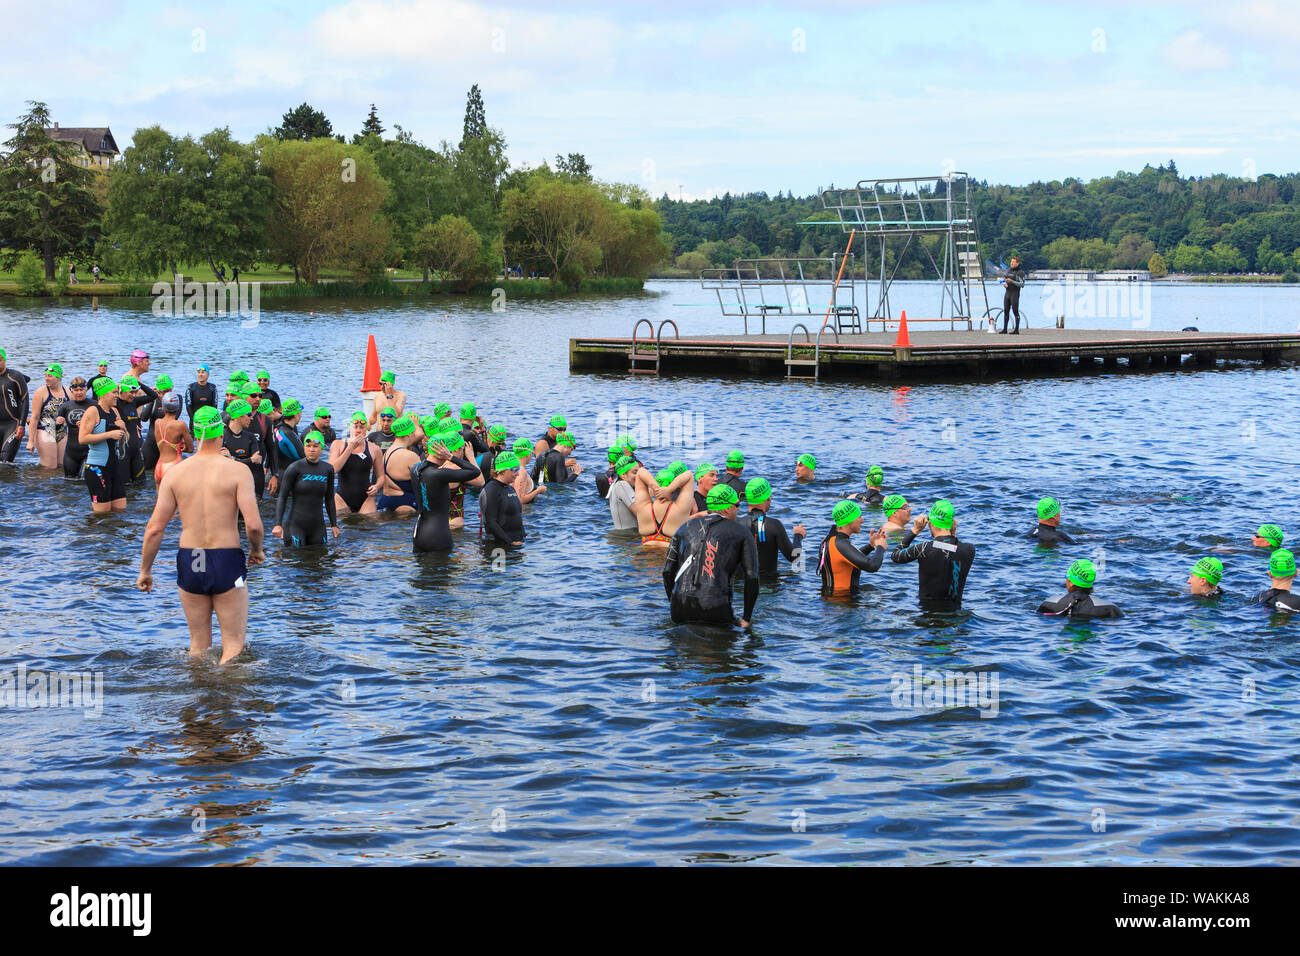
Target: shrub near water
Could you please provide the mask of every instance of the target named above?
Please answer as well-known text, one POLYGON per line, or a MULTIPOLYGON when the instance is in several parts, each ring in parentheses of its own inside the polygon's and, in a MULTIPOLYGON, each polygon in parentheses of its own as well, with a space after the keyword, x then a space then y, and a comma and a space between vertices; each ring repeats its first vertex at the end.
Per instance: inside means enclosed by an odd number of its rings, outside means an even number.
POLYGON ((17 282, 20 294, 26 296, 45 296, 46 290, 44 268, 37 256, 33 253, 27 252, 22 256, 17 269, 17 282))

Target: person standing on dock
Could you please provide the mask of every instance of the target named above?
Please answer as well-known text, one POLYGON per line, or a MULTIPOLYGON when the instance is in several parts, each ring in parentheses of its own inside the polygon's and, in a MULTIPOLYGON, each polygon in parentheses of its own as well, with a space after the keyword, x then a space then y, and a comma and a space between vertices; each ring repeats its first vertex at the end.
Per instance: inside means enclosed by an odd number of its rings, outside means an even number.
POLYGON ((1003 282, 1005 289, 1003 305, 1003 324, 1000 334, 1006 334, 1009 320, 1013 310, 1015 315, 1015 328, 1011 334, 1019 334, 1019 328, 1021 317, 1019 306, 1020 292, 1026 281, 1026 276, 1018 256, 1011 256, 1010 265, 1003 282))

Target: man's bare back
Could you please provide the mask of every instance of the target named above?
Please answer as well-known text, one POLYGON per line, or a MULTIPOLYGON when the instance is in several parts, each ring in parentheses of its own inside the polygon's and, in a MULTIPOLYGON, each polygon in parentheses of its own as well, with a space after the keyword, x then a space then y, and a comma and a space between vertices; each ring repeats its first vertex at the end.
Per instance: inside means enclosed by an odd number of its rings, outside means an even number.
POLYGON ((167 495, 171 496, 181 514, 182 528, 180 548, 238 548, 242 546, 237 521, 240 488, 245 484, 249 497, 254 494, 253 478, 250 469, 241 463, 218 455, 202 455, 185 459, 167 472, 159 489, 159 502, 167 495))

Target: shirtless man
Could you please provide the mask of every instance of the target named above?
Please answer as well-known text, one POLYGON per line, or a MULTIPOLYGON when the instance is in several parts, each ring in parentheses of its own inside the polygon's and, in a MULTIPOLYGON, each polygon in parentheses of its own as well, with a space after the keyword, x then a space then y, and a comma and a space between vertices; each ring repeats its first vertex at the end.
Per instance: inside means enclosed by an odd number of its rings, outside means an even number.
POLYGON ((179 508, 182 524, 177 560, 178 595, 190 630, 190 656, 200 656, 212 646, 212 615, 215 610, 221 631, 222 665, 238 656, 245 646, 249 601, 245 581, 246 563, 236 517, 242 515, 249 543, 248 565, 262 563, 265 557, 262 546, 263 528, 249 468, 222 456, 223 423, 217 410, 203 407, 195 416, 194 426, 199 445, 197 453, 168 470, 159 488, 156 506, 145 529, 137 588, 149 594, 153 587, 152 569, 166 526, 179 508))
POLYGON ((188 425, 179 419, 183 408, 180 395, 172 394, 162 404, 163 416, 155 425, 152 431, 156 434, 158 449, 158 460, 154 470, 155 484, 160 485, 163 477, 171 467, 181 461, 184 454, 191 454, 194 450, 194 442, 188 425))
POLYGON ((376 397, 367 423, 372 429, 378 421, 381 412, 386 408, 394 408, 395 418, 401 418, 404 412, 407 397, 405 392, 395 389, 395 373, 391 370, 381 373, 381 384, 382 394, 376 397))
POLYGON ((892 494, 885 497, 881 505, 886 521, 880 530, 889 535, 903 533, 909 523, 912 519, 910 505, 902 495, 892 494))
POLYGON ((548 486, 535 483, 529 472, 529 465, 533 456, 533 443, 525 438, 519 438, 514 442, 513 449, 520 462, 514 482, 514 486, 521 503, 528 504, 535 500, 537 496, 546 492, 548 486))
POLYGON ((635 474, 635 495, 631 509, 636 518, 643 545, 666 548, 679 527, 687 521, 694 509, 694 476, 688 469, 675 477, 666 468, 653 477, 649 476, 648 469, 638 468, 635 474))

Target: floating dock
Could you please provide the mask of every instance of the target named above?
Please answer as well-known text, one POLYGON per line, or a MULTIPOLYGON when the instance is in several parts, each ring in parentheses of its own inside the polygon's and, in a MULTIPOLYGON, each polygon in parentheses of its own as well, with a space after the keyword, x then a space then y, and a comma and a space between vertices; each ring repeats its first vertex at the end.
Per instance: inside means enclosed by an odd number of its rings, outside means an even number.
POLYGON ((911 331, 908 346, 898 347, 896 331, 835 335, 827 328, 818 339, 797 334, 678 336, 664 331, 662 323, 657 337, 570 339, 570 370, 719 375, 733 373, 770 377, 859 377, 874 378, 1055 375, 1088 369, 1181 367, 1185 363, 1212 368, 1219 360, 1275 363, 1300 360, 1300 334, 1133 330, 1049 329, 1022 330, 1019 335, 989 334, 982 329, 967 331, 911 331))

